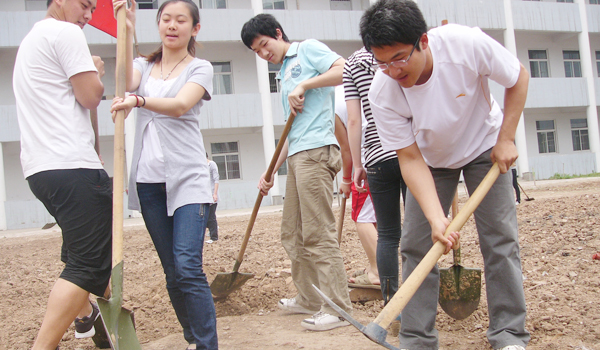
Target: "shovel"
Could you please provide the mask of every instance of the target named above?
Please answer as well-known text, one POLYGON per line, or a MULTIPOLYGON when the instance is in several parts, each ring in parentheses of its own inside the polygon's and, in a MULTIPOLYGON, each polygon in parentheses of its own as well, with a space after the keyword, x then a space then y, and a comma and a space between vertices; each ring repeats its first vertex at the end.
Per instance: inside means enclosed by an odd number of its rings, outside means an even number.
MULTIPOLYGON (((240 266, 252 231, 263 196, 259 191, 243 240, 238 256, 234 264, 233 271, 229 273, 218 273, 210 286, 211 292, 216 300, 223 299, 236 290, 242 287, 247 280, 253 278, 255 274, 249 273, 242 273, 238 272, 240 266)), ((268 168, 265 174, 265 180, 269 182, 280 154, 288 135, 295 117, 291 112, 287 121, 268 168)))
POLYGON ((521 185, 517 183, 519 187, 525 196, 526 197, 525 201, 532 201, 536 198, 530 197, 528 196, 521 185))
MULTIPOLYGON (((115 350, 141 350, 133 322, 133 313, 122 307, 123 297, 123 209, 124 177, 124 160, 125 156, 124 143, 124 127, 125 111, 118 111, 115 121, 114 145, 113 206, 113 231, 111 284, 112 294, 110 299, 98 298, 97 301, 104 324, 105 329, 109 336, 110 347, 115 350)), ((125 93, 126 61, 126 16, 125 7, 121 7, 117 14, 118 31, 116 73, 116 95, 124 97, 125 93)))
MULTIPOLYGON (((460 320, 464 319, 476 310, 479 304, 481 292, 481 269, 473 268, 466 268, 460 265, 461 261, 460 244, 453 252, 453 266, 439 269, 440 274, 439 303, 443 310, 450 316, 455 319, 460 320)), ((452 218, 456 217, 458 210, 458 195, 456 192, 452 204, 452 218)))
MULTIPOLYGON (((344 318, 371 340, 389 349, 398 350, 398 349, 386 341, 388 327, 392 322, 398 316, 445 251, 445 247, 442 243, 437 241, 413 271, 374 321, 364 326, 357 321, 345 311, 337 305, 314 285, 312 286, 330 306, 344 318)), ((460 230, 470 216, 481 202, 498 177, 499 173, 498 165, 495 163, 486 176, 458 214, 452 221, 445 231, 446 238, 452 232, 460 230)))

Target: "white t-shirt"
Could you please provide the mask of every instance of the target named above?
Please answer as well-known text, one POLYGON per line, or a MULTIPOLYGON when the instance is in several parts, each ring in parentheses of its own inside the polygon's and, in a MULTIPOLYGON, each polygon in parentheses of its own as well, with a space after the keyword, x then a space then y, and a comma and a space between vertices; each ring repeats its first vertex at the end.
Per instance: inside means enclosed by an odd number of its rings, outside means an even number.
POLYGON ((459 168, 465 165, 496 144, 497 138, 503 119, 502 109, 490 94, 487 79, 491 79, 508 89, 516 84, 520 71, 520 64, 517 58, 496 41, 477 28, 471 28, 459 25, 450 24, 432 29, 428 33, 429 45, 433 59, 433 73, 426 83, 404 89, 394 80, 379 70, 374 77, 369 94, 369 99, 383 148, 387 150, 397 150, 407 147, 416 142, 427 164, 436 168, 459 168))
MULTIPOLYGON (((344 85, 340 85, 335 87, 335 114, 340 117, 340 118, 347 130, 348 119, 348 115, 345 97, 344 85)), ((365 150, 364 146, 365 142, 365 133, 367 125, 367 122, 361 107, 361 117, 362 121, 361 132, 361 161, 364 166, 365 162, 365 150)))
POLYGON ((13 88, 16 99, 17 112, 21 135, 21 161, 25 177, 47 170, 85 168, 90 169, 101 169, 102 165, 94 149, 95 139, 91 125, 89 111, 77 102, 69 78, 79 73, 97 70, 94 64, 84 35, 80 27, 74 24, 49 18, 36 23, 21 43, 16 57, 13 80, 13 88))

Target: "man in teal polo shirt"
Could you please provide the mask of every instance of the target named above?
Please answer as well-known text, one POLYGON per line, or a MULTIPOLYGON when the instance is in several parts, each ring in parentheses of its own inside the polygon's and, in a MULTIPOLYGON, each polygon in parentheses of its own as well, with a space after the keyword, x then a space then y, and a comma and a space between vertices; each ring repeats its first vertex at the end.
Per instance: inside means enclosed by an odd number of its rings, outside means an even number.
MULTIPOLYGON (((313 314, 311 318, 303 320, 301 325, 307 329, 321 331, 349 325, 347 321, 342 318, 320 298, 311 285, 317 286, 338 305, 348 311, 352 308, 348 293, 345 270, 339 246, 331 204, 333 199, 333 179, 341 167, 341 156, 334 132, 334 86, 341 84, 344 60, 321 42, 311 39, 301 42, 290 43, 281 26, 273 16, 268 14, 259 14, 244 24, 241 35, 244 44, 261 58, 275 64, 282 64, 278 77, 281 81, 282 101, 286 115, 293 113, 296 117, 275 168, 279 168, 287 157, 288 171, 281 232, 282 243, 292 262, 292 275, 298 294, 292 298, 280 300, 278 305, 282 309, 296 313, 313 314)), ((264 173, 259 183, 259 187, 263 195, 267 194, 273 183, 264 181, 264 173)))

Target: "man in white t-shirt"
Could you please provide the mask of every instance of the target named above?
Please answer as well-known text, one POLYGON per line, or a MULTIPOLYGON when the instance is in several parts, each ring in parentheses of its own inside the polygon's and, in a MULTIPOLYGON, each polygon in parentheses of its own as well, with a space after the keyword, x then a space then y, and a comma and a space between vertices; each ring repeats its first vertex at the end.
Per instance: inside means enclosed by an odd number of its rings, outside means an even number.
POLYGON ((93 325, 99 314, 97 306, 89 301, 89 294, 104 295, 111 274, 111 256, 112 188, 110 178, 104 169, 94 147, 95 139, 88 110, 98 107, 105 88, 100 79, 104 72, 104 64, 100 58, 91 55, 82 29, 91 18, 96 5, 96 0, 48 0, 48 11, 45 19, 36 23, 21 43, 16 58, 13 80, 21 138, 21 159, 24 175, 34 195, 42 202, 61 228, 63 239, 61 259, 66 265, 49 296, 46 313, 32 349, 55 349, 71 322, 75 321, 76 338, 92 337, 95 333, 93 325))
MULTIPOLYGON (((488 340, 494 349, 513 350, 524 349, 531 337, 525 329, 526 310, 519 250, 516 214, 510 174, 506 173, 518 156, 514 141, 517 125, 525 104, 529 76, 522 64, 507 50, 479 29, 450 24, 429 31, 417 4, 408 0, 380 0, 364 13, 360 30, 364 46, 373 53, 378 70, 371 85, 369 99, 383 148, 387 150, 396 150, 403 177, 409 187, 401 245, 403 279, 408 277, 436 240, 450 245, 443 235, 449 221, 446 217, 462 171, 469 192, 474 191, 494 163, 498 162, 501 174, 475 213, 475 217, 484 261, 490 323, 487 334, 488 340), (489 92, 489 78, 506 87, 504 113, 489 92)), ((403 310, 400 337, 400 348, 415 349, 438 349, 438 342, 435 321, 439 288, 439 275, 437 267, 430 272, 417 292, 403 310)))

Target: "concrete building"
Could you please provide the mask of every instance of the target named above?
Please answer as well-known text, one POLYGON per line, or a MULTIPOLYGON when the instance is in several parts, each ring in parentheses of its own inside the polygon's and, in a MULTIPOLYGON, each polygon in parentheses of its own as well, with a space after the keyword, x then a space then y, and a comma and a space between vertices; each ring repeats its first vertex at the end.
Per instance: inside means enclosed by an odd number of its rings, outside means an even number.
MULTIPOLYGON (((600 100, 600 0, 416 0, 430 26, 438 26, 444 18, 450 22, 479 27, 518 56, 532 76, 526 107, 517 134, 519 172, 528 178, 544 179, 556 174, 586 174, 597 171, 600 163, 598 112, 600 100)), ((193 0, 200 4, 202 28, 197 39, 201 44, 196 56, 212 62, 215 68, 214 97, 202 109, 202 127, 206 150, 220 167, 220 209, 252 207, 257 195, 256 182, 267 166, 284 125, 284 116, 274 76, 278 68, 260 59, 240 41, 242 24, 259 12, 268 12, 278 17, 291 41, 313 38, 323 41, 342 56, 347 57, 362 46, 358 32, 358 24, 363 11, 370 5, 370 0, 193 0)), ((39 227, 53 220, 32 194, 22 173, 19 157, 20 137, 12 88, 12 72, 19 43, 34 24, 45 16, 46 0, 0 0, 0 170, 0 230, 39 227)), ((106 100, 99 107, 101 152, 108 172, 113 173, 113 125, 108 111, 115 87, 114 78, 116 40, 88 25, 84 30, 93 54, 103 57, 107 72, 104 78, 106 100)), ((137 38, 142 53, 151 53, 158 45, 159 39, 156 27, 156 12, 163 0, 138 0, 137 38)), ((280 169, 277 184, 262 205, 279 202, 285 190, 285 166, 280 169)), ((126 124, 128 157, 132 150, 134 112, 126 124)), ((502 106, 504 90, 493 82, 492 93, 502 106)), ((125 217, 139 215, 126 210, 125 217)))

